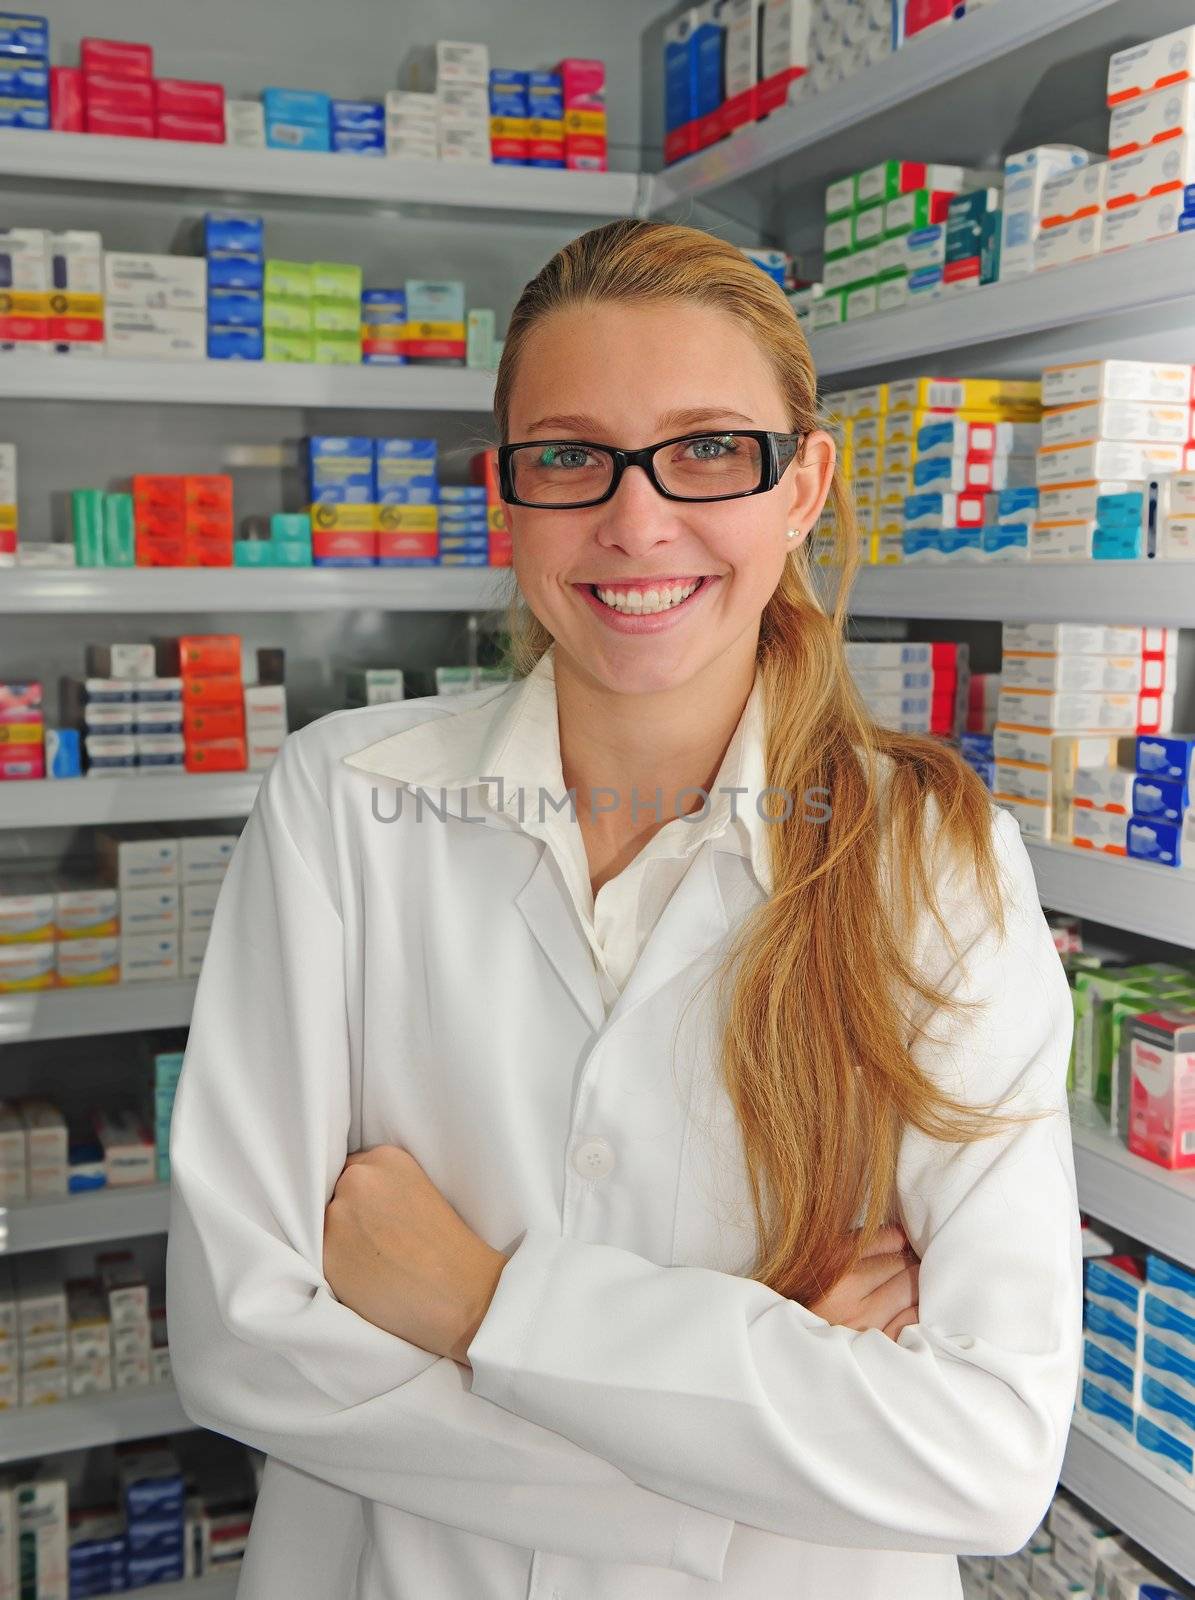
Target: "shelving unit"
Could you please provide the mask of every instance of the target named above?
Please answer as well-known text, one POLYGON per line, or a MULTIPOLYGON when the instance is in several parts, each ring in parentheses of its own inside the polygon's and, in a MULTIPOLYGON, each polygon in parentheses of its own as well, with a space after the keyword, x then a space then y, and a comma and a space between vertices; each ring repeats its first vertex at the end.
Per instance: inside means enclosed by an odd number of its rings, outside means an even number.
POLYGON ((37 780, 8 784, 0 795, 0 829, 85 826, 154 821, 192 821, 248 815, 262 778, 262 773, 239 772, 219 775, 150 775, 103 779, 37 780))
POLYGON ((296 198, 339 210, 408 210, 459 215, 497 214, 512 224, 558 218, 587 223, 634 214, 646 205, 647 180, 638 173, 578 173, 537 169, 394 159, 372 160, 333 154, 264 150, 115 137, 6 130, 0 144, 0 176, 45 185, 153 188, 167 195, 218 196, 222 205, 234 199, 262 202, 296 198))
POLYGON ((235 1600, 239 1579, 239 1566, 230 1571, 222 1572, 203 1578, 142 1588, 137 1591, 138 1600, 235 1600))
POLYGON ((57 400, 168 405, 265 406, 290 409, 336 408, 487 413, 493 408, 494 374, 476 369, 441 367, 424 368, 253 361, 144 361, 108 355, 88 360, 42 354, 7 353, 0 355, 0 399, 57 400))
MULTIPOLYGON (((1195 564, 1136 561, 1042 562, 971 563, 951 562, 862 567, 852 589, 850 612, 857 617, 897 616, 920 619, 1047 621, 1111 621, 1127 625, 1184 627, 1195 617, 1195 564)), ((830 588, 837 580, 837 569, 824 569, 830 588)))
POLYGON ((1096 1218, 1123 1231, 1157 1251, 1195 1268, 1195 1175, 1168 1171, 1130 1153, 1124 1144, 1111 1136, 1097 1113, 1076 1105, 1072 1109, 1072 1132, 1080 1207, 1096 1218))
POLYGON ((1062 1484, 1189 1582, 1195 1582, 1195 1498, 1183 1493, 1178 1481, 1161 1470, 1141 1451, 1095 1426, 1080 1412, 1076 1412, 1070 1432, 1061 1478, 1062 1484))
POLYGON ((173 1383, 125 1389, 66 1401, 17 1408, 4 1412, 0 1436, 0 1465, 64 1451, 155 1437, 161 1434, 191 1430, 194 1426, 183 1410, 173 1383))
POLYGON ((193 978, 170 981, 149 981, 130 984, 57 989, 0 995, 0 1044, 140 1031, 188 1024, 197 983, 193 978))
POLYGON ((1063 845, 1025 841, 1034 868, 1041 901, 1052 909, 1190 948, 1195 946, 1195 873, 1063 845))
POLYGON ((379 609, 418 612, 462 612, 504 608, 511 579, 509 568, 345 568, 133 568, 122 569, 80 568, 57 571, 15 567, 0 574, 0 615, 148 613, 247 613, 379 609))
POLYGON ((38 1250, 107 1242, 167 1232, 169 1218, 169 1187, 168 1183, 105 1189, 62 1197, 0 1206, 0 1257, 38 1250))

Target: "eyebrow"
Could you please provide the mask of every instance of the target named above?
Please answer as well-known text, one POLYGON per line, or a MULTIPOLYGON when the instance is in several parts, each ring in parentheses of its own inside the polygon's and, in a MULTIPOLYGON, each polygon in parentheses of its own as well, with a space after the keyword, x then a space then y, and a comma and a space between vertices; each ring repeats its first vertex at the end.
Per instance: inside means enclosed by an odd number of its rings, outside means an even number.
MULTIPOLYGON (((714 408, 689 408, 665 413, 657 420, 657 427, 664 431, 672 428, 699 427, 703 424, 730 420, 755 427, 754 419, 734 410, 714 408)), ((602 433, 602 426, 593 416, 582 414, 554 414, 538 419, 527 426, 529 434, 552 428, 579 438, 602 433)))

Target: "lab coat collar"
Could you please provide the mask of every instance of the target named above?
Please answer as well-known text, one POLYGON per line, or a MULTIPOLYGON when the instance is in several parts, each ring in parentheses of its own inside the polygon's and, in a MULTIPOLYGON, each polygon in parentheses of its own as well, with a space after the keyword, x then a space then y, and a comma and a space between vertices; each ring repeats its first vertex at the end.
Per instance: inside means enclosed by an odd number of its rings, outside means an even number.
MULTIPOLYGON (((529 674, 499 694, 469 708, 428 719, 342 757, 344 764, 430 793, 482 787, 489 802, 510 813, 514 810, 520 785, 530 795, 542 787, 558 801, 564 795, 554 671, 555 646, 551 644, 529 674)), ((759 671, 710 798, 712 828, 699 827, 701 838, 714 831, 713 844, 747 855, 760 887, 769 894, 772 883, 765 824, 758 815, 757 796, 766 787, 762 675, 759 671), (747 792, 736 797, 737 822, 728 814, 725 829, 716 829, 719 816, 730 811, 731 802, 721 790, 743 787, 747 792)))

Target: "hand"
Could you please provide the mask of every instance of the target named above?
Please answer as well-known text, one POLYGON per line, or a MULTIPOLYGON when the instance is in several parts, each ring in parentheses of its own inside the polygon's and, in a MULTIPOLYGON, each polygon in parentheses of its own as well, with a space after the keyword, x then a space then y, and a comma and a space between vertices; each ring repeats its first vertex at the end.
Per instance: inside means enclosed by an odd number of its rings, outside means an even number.
POLYGON ((902 1329, 918 1322, 919 1262, 900 1227, 889 1227, 882 1230, 855 1268, 845 1274, 823 1298, 808 1308, 832 1324, 863 1330, 877 1328, 895 1341, 902 1329))
POLYGON ((393 1146, 381 1146, 349 1156, 324 1215, 323 1272, 337 1299, 371 1323, 430 1352, 467 1365, 466 1353, 487 1311, 508 1256, 492 1248, 469 1228, 407 1150, 393 1146))

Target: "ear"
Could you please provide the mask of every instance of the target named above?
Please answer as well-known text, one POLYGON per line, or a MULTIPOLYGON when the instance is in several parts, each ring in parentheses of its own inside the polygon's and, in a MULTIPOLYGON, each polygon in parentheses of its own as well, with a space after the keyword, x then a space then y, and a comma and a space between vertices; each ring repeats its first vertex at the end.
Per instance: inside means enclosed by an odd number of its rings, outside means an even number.
POLYGON ((812 528, 820 515, 830 493, 836 458, 836 444, 831 434, 824 430, 816 430, 804 438, 797 456, 787 469, 792 491, 787 516, 787 526, 805 531, 812 528))

